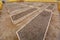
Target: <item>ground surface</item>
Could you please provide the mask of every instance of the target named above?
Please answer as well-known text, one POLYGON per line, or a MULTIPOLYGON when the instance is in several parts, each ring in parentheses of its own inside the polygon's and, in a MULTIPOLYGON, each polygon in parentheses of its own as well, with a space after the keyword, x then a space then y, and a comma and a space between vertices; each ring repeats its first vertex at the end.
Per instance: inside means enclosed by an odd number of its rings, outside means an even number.
MULTIPOLYGON (((42 11, 43 9, 44 8, 50 4, 51 3, 31 3, 25 2, 27 3, 11 3, 5 4, 1 15, 0 18, 0 40, 18 40, 18 38, 16 34, 16 31, 21 27, 23 26, 21 25, 25 25, 26 22, 30 20, 29 19, 35 16, 36 14, 37 16, 38 11, 42 11), (11 16, 18 14, 23 11, 27 11, 26 10, 31 8, 37 8, 37 10, 33 12, 28 16, 23 17, 20 19, 13 21, 13 19, 11 19, 11 16), (25 19, 23 20, 21 22, 21 19, 25 19), (22 4, 23 7, 21 7, 22 4), (12 5, 11 6, 11 4, 12 4, 12 5), (41 6, 40 7, 40 5, 41 5, 41 6), (6 9, 6 7, 7 7, 7 8, 6 9), (17 11, 18 10, 20 11, 17 11), (18 12, 18 13, 17 14, 17 12, 18 12), (14 23, 15 23, 15 24, 14 25, 14 23)), ((60 19, 59 18, 60 16, 57 10, 57 8, 56 8, 53 13, 52 19, 50 24, 48 32, 46 38, 46 40, 60 40, 60 26, 59 28, 60 24, 60 19)))
POLYGON ((49 11, 45 10, 43 11, 32 20, 24 27, 18 31, 19 39, 24 40, 43 40, 45 33, 49 23, 49 21, 51 18, 52 13, 49 11), (38 19, 38 20, 37 21, 37 19, 38 19))

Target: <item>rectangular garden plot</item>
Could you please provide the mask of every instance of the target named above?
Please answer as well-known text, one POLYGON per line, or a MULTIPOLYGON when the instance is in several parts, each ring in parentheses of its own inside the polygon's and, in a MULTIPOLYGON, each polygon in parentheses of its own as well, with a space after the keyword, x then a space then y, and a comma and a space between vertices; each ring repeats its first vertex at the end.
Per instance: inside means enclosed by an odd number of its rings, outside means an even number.
POLYGON ((14 21, 28 14, 33 12, 34 11, 38 9, 36 8, 32 8, 30 9, 29 9, 20 13, 16 15, 13 15, 12 17, 13 22, 14 21))
POLYGON ((51 12, 45 11, 42 12, 29 23, 23 28, 18 30, 17 34, 19 39, 22 40, 43 40, 45 33, 46 35, 46 30, 49 28, 47 28, 49 24, 51 19, 51 14, 52 16, 51 12))

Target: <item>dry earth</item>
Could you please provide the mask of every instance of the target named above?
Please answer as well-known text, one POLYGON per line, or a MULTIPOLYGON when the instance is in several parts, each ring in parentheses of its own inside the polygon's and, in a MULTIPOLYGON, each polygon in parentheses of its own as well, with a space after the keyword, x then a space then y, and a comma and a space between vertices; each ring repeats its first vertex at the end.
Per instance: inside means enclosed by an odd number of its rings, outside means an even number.
MULTIPOLYGON (((9 15, 10 14, 6 12, 8 11, 4 8, 2 9, 4 9, 0 17, 0 40, 18 40, 18 38, 16 34, 16 32, 21 26, 18 27, 14 24, 13 24, 9 15)), ((57 9, 53 14, 51 22, 49 28, 46 38, 46 40, 60 40, 60 26, 59 28, 60 24, 60 19, 59 18, 60 16, 58 12, 57 11, 56 13, 57 9)), ((26 22, 21 22, 21 25, 24 23, 26 22)))

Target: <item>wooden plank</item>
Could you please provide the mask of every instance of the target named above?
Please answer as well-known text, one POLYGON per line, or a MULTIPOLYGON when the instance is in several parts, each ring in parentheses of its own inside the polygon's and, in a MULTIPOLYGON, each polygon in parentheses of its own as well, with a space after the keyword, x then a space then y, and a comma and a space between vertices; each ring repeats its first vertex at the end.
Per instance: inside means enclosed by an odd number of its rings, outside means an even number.
POLYGON ((52 16, 51 12, 47 11, 43 11, 29 23, 23 28, 18 30, 17 34, 19 39, 20 40, 43 40, 44 36, 45 37, 48 27, 49 23, 50 23, 51 17, 52 16))

